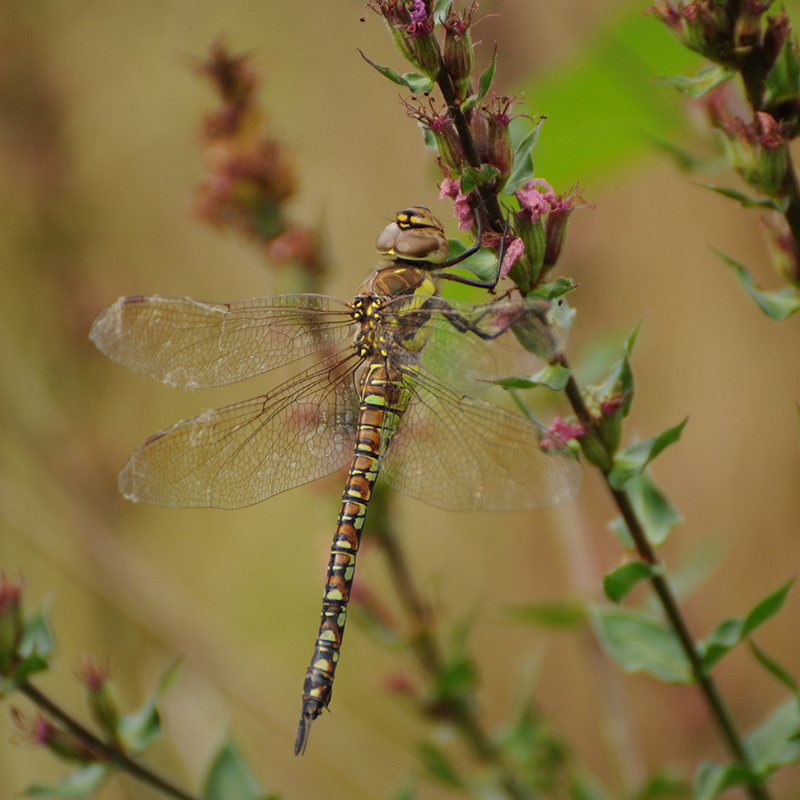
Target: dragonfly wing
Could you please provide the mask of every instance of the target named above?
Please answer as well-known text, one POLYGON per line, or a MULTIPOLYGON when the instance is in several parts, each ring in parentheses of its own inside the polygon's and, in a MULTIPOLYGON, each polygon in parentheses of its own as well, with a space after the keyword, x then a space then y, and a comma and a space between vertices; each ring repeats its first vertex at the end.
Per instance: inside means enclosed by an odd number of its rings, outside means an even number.
POLYGON ((424 380, 419 377, 413 390, 414 398, 401 418, 396 433, 388 446, 380 473, 390 486, 435 506, 449 510, 524 511, 558 504, 575 496, 580 484, 580 470, 577 460, 562 452, 551 452, 540 447, 541 430, 520 415, 471 397, 461 395, 446 387, 424 380))
POLYGON ((131 457, 120 475, 119 488, 129 499, 162 506, 236 508, 252 505, 278 493, 325 476, 349 463, 353 453, 358 415, 358 399, 353 376, 353 358, 330 359, 278 387, 271 393, 215 410, 210 410, 152 436, 131 457))
MULTIPOLYGON (((563 349, 566 331, 550 322, 550 303, 532 299, 503 300, 481 305, 451 302, 437 297, 429 301, 428 318, 424 325, 425 337, 424 346, 418 354, 412 354, 411 359, 458 391, 473 394, 487 388, 492 381, 510 377, 528 377, 554 358, 563 349)), ((420 312, 407 310, 398 304, 396 318, 401 325, 406 315, 420 312)), ((406 357, 401 350, 396 358, 403 361, 406 357)))
POLYGON ((230 384, 339 345, 352 336, 352 320, 344 303, 321 295, 300 294, 252 300, 228 304, 204 302, 185 298, 131 296, 122 298, 102 312, 93 324, 90 337, 102 352, 127 368, 181 388, 205 388, 230 384))

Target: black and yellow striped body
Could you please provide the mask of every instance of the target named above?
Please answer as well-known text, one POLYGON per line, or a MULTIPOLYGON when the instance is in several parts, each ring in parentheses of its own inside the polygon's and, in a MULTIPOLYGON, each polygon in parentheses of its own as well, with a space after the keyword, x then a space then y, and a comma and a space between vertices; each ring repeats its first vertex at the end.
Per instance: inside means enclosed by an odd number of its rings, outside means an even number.
POLYGON ((335 670, 341 645, 358 550, 371 494, 378 475, 381 455, 386 449, 409 402, 410 393, 389 365, 389 355, 400 340, 408 350, 423 345, 414 341, 425 318, 423 311, 417 321, 412 314, 404 326, 382 327, 381 310, 384 304, 399 297, 408 297, 407 305, 421 307, 436 289, 425 269, 398 265, 374 272, 355 297, 352 305, 354 319, 362 324, 353 346, 366 363, 359 381, 359 410, 355 448, 342 501, 328 566, 320 626, 313 656, 304 681, 302 713, 294 751, 299 755, 305 748, 311 723, 327 707, 331 697, 335 670))

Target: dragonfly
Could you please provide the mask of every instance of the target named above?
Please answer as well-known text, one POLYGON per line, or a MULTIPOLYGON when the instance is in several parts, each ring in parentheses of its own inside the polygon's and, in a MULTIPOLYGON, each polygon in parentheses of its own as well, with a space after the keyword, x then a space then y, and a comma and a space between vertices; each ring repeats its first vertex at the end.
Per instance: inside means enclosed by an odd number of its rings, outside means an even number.
POLYGON ((349 303, 319 294, 293 294, 226 304, 160 296, 123 296, 94 320, 90 337, 102 352, 125 367, 182 389, 224 386, 292 364, 302 364, 296 375, 265 394, 200 414, 153 435, 132 455, 119 476, 120 491, 130 500, 171 507, 242 508, 347 467, 348 471, 328 564, 319 631, 305 679, 295 753, 304 753, 311 724, 329 705, 355 567, 371 494, 378 475, 392 488, 440 508, 457 511, 523 511, 560 504, 575 495, 580 483, 579 464, 562 442, 525 417, 475 396, 499 379, 532 373, 560 354, 564 336, 552 322, 550 304, 543 300, 508 296, 477 305, 447 300, 436 291, 441 278, 492 288, 492 282, 443 272, 462 258, 448 259, 449 245, 441 224, 426 207, 417 206, 402 210, 377 238, 382 259, 349 303))

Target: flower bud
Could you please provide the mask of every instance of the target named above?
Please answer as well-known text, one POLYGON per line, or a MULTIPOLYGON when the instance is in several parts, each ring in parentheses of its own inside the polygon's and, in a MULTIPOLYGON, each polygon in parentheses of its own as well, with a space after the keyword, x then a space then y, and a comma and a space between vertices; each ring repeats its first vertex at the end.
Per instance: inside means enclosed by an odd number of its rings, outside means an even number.
POLYGON ((509 128, 509 124, 514 115, 509 112, 514 102, 512 98, 494 98, 487 106, 475 109, 470 120, 470 127, 481 163, 490 165, 496 168, 500 174, 495 180, 493 188, 497 191, 505 185, 514 163, 514 150, 509 128))
POLYGON ((117 741, 117 731, 120 715, 118 704, 108 680, 108 668, 96 665, 88 658, 77 674, 84 687, 90 712, 93 718, 110 740, 117 741))
POLYGON ((40 714, 36 715, 32 721, 28 722, 18 710, 12 708, 12 713, 15 725, 25 738, 37 746, 47 747, 52 752, 64 760, 88 763, 98 761, 98 757, 84 740, 72 732, 62 729, 40 714))
POLYGON ((7 676, 13 666, 24 631, 25 625, 21 604, 22 578, 12 579, 4 573, 0 573, 0 675, 7 676))
POLYGON ((798 252, 797 245, 785 219, 782 215, 774 214, 763 218, 763 222, 766 228, 767 240, 772 256, 773 265, 778 272, 785 280, 796 288, 800 290, 800 256, 798 252))
POLYGON ((458 101, 464 101, 470 92, 471 76, 475 64, 474 49, 471 36, 470 27, 475 8, 474 3, 460 15, 453 11, 444 23, 445 33, 443 59, 445 68, 453 83, 458 101))

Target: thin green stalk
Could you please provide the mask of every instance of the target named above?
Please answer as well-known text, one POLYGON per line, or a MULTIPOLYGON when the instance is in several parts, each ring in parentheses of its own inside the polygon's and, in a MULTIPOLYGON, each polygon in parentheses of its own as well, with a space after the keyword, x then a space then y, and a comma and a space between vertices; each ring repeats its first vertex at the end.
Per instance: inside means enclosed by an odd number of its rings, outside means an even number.
MULTIPOLYGON (((703 668, 697 645, 690 631, 673 591, 661 569, 649 580, 663 608, 666 618, 680 641, 681 647, 689 663, 693 677, 705 699, 713 717, 732 756, 738 762, 750 766, 750 760, 730 712, 713 679, 703 668)), ((632 537, 638 553, 645 562, 653 566, 661 566, 661 562, 647 539, 642 525, 625 491, 613 488, 608 480, 608 471, 602 471, 607 486, 619 510, 632 537)), ((580 420, 594 431, 594 425, 574 376, 570 375, 565 391, 574 411, 580 420)), ((770 795, 766 786, 762 783, 745 786, 746 791, 753 800, 769 800, 770 795)), ((567 358, 562 356, 558 362, 569 370, 567 358)))
MULTIPOLYGON (((431 617, 429 604, 423 600, 415 584, 400 544, 386 524, 376 526, 374 534, 379 540, 387 558, 390 575, 400 602, 416 628, 411 645, 423 670, 434 680, 442 673, 445 665, 430 623, 431 617)), ((457 727, 473 752, 482 762, 497 769, 499 783, 513 800, 526 800, 528 795, 515 779, 511 770, 470 706, 461 698, 450 698, 444 711, 451 723, 457 727)))

